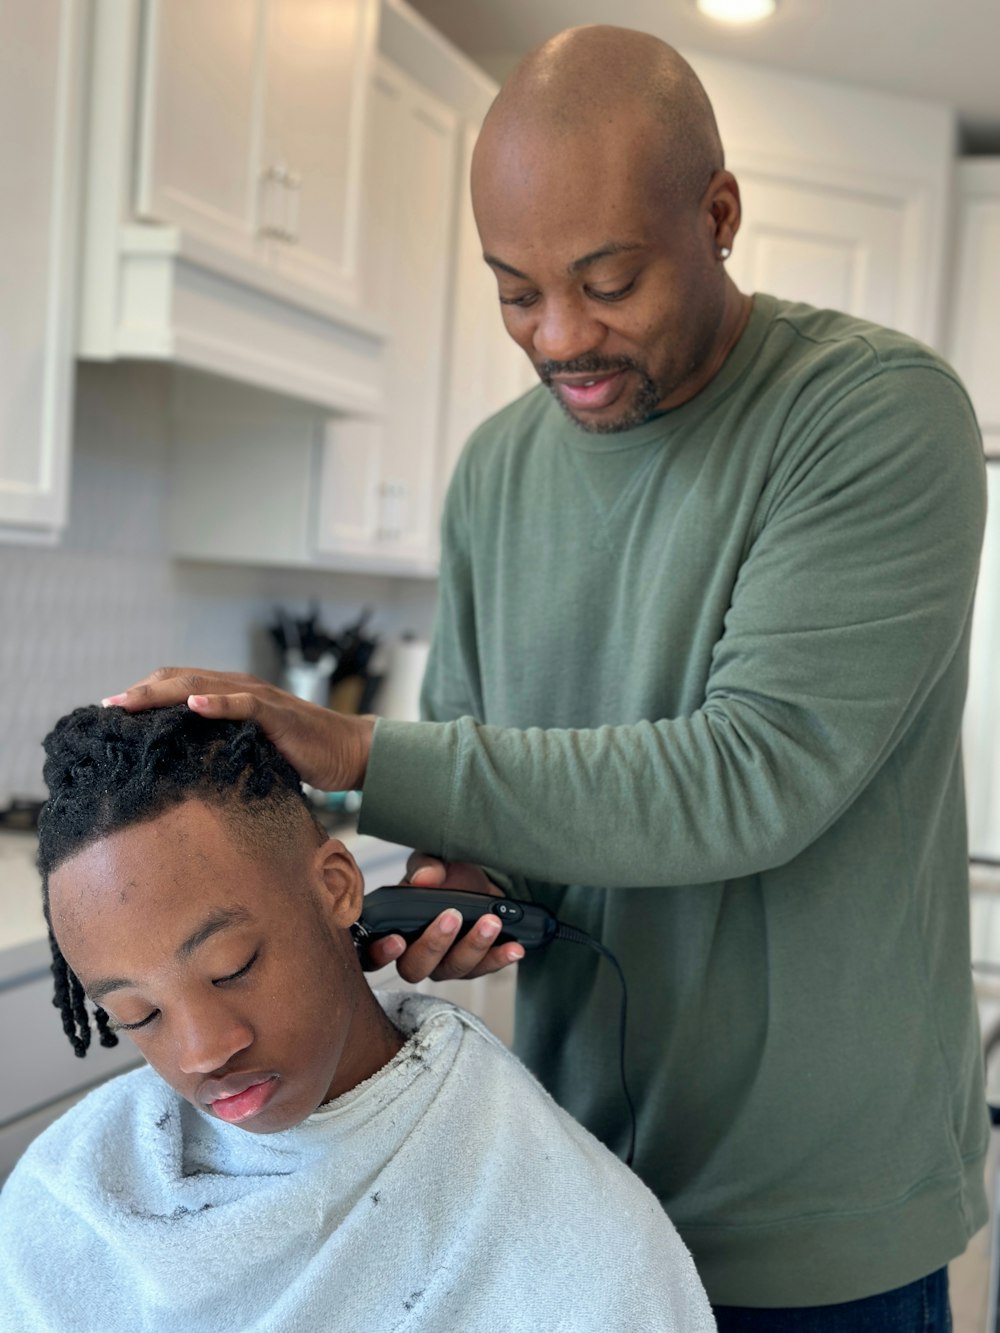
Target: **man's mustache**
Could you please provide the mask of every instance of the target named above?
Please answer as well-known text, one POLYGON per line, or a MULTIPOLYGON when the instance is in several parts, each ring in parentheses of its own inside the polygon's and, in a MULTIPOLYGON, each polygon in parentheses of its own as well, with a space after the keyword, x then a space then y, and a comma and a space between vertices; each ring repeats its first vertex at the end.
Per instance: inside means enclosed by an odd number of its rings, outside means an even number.
POLYGON ((623 370, 637 370, 644 374, 641 366, 631 358, 609 358, 591 354, 563 362, 548 360, 537 365, 537 372, 542 381, 547 384, 557 375, 574 374, 604 374, 613 373, 623 370))

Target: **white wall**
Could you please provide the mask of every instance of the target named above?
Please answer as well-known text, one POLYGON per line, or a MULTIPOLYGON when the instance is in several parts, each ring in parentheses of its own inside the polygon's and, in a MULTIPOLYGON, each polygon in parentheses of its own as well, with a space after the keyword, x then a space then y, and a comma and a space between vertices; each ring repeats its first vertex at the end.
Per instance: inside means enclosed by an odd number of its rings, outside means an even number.
POLYGON ((109 365, 78 363, 70 525, 59 547, 0 546, 0 805, 13 795, 42 795, 40 741, 58 716, 73 707, 121 690, 156 666, 181 664, 260 671, 272 666, 265 629, 276 601, 304 609, 308 597, 320 598, 324 622, 335 629, 354 617, 365 603, 378 609, 372 628, 386 636, 429 632, 436 589, 434 582, 365 576, 228 567, 173 561, 167 552, 165 497, 171 379, 170 367, 126 362, 109 365))

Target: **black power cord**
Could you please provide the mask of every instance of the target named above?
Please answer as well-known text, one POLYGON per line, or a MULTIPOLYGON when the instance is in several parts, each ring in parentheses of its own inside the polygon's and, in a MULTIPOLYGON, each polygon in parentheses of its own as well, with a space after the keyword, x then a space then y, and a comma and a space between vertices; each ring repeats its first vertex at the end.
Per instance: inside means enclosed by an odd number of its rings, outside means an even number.
POLYGON ((553 939, 587 945, 610 963, 616 971, 622 990, 619 1023, 619 1063, 621 1084, 630 1119, 630 1136, 628 1150, 624 1160, 626 1165, 632 1167, 636 1145, 637 1129, 636 1113, 626 1078, 625 1051, 627 1020, 627 986, 621 966, 613 953, 581 929, 558 922, 553 939))
POLYGON ((627 1014, 627 985, 619 962, 611 952, 582 929, 562 923, 543 905, 499 896, 483 895, 442 886, 434 889, 407 885, 383 886, 365 895, 361 916, 352 927, 352 933, 359 948, 371 940, 391 933, 401 935, 407 943, 414 942, 442 910, 455 909, 463 918, 456 939, 463 936, 485 915, 497 915, 503 923, 502 931, 495 942, 517 941, 527 950, 543 948, 556 940, 587 945, 611 963, 617 973, 622 990, 619 1030, 619 1063, 622 1088, 630 1117, 630 1140, 625 1162, 629 1167, 633 1164, 637 1135, 636 1113, 626 1080, 625 1049, 627 1014))

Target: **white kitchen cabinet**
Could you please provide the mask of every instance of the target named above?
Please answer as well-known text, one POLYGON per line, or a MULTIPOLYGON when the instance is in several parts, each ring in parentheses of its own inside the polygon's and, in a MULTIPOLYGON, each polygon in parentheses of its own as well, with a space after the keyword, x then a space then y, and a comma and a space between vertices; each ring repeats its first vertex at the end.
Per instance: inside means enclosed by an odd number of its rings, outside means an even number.
POLYGON ((463 125, 458 186, 456 193, 457 216, 455 232, 453 294, 443 430, 442 487, 446 486, 466 440, 483 421, 540 381, 527 356, 507 334, 500 313, 496 277, 484 261, 472 207, 469 183, 472 154, 478 134, 479 125, 468 122, 463 125))
POLYGON ((749 169, 739 173, 745 218, 729 268, 740 289, 776 293, 820 307, 846 311, 884 325, 898 327, 902 322, 899 263, 900 211, 891 201, 866 197, 863 187, 839 189, 821 181, 770 179, 749 169))
POLYGON ((356 303, 361 299, 359 227, 366 145, 365 122, 374 54, 377 0, 271 0, 262 160, 284 188, 284 245, 280 233, 274 256, 280 272, 297 283, 356 303))
POLYGON ((265 399, 201 378, 183 377, 172 412, 171 537, 174 553, 189 558, 336 568, 425 577, 436 573, 439 513, 443 492, 463 442, 482 420, 536 381, 529 364, 503 330, 493 277, 483 262, 469 202, 468 169, 477 129, 497 87, 399 0, 383 0, 379 57, 370 92, 359 256, 363 305, 387 335, 381 362, 383 404, 343 403, 331 414, 301 412, 292 401, 265 399))
POLYGON ((432 566, 435 550, 442 410, 443 359, 447 336, 452 274, 458 121, 456 113, 387 61, 381 61, 375 75, 368 152, 367 230, 364 263, 368 303, 392 331, 386 351, 386 409, 382 419, 365 421, 332 419, 327 430, 321 460, 323 479, 314 545, 319 556, 390 556, 432 566))
POLYGON ((149 222, 171 222, 241 257, 274 267, 290 282, 356 304, 360 298, 357 241, 367 91, 375 36, 376 0, 213 0, 213 5, 192 5, 189 0, 147 0, 141 70, 142 127, 137 150, 136 217, 149 222))
POLYGON ((135 216, 147 222, 172 223, 243 259, 274 267, 291 282, 356 304, 359 298, 357 232, 366 96, 374 42, 375 0, 214 0, 211 5, 192 5, 189 0, 147 0, 140 76, 141 128, 137 149, 135 216))
POLYGON ((0 327, 0 540, 52 540, 65 523, 68 499, 73 372, 73 327, 76 263, 77 188, 82 144, 83 73, 87 10, 78 0, 14 0, 0 8, 0 202, 4 219, 4 243, 0 257, 3 315, 0 327))
POLYGON ((387 410, 383 419, 331 418, 324 431, 316 520, 316 548, 327 559, 372 562, 376 569, 401 561, 408 573, 432 572, 437 562, 439 512, 447 484, 466 439, 482 421, 538 381, 528 361, 505 332, 499 311, 495 279, 483 261, 468 188, 471 157, 481 121, 498 88, 401 0, 383 0, 380 31, 381 60, 374 89, 366 219, 368 289, 373 308, 393 331, 387 358, 387 410))
POLYGON ((363 307, 358 244, 366 114, 379 0, 222 0, 201 6, 189 0, 95 0, 79 348, 82 357, 162 359, 282 392, 339 411, 376 411, 381 404, 383 328, 363 307))
POLYGON ((213 0, 212 5, 193 5, 185 0, 148 0, 144 21, 139 81, 140 125, 136 157, 135 218, 148 223, 172 223, 249 259, 253 257, 257 206, 255 160, 259 130, 259 85, 258 56, 264 12, 257 0, 213 0))
POLYGON ((380 412, 339 412, 325 420, 290 403, 241 401, 224 386, 201 380, 183 381, 175 404, 171 512, 172 547, 177 554, 194 558, 326 566, 423 576, 435 573, 441 445, 444 355, 449 333, 459 120, 455 112, 386 60, 380 62, 374 79, 366 155, 365 234, 362 256, 365 302, 389 331, 384 353, 385 408, 380 412))
POLYGON ((945 106, 779 72, 693 52, 688 55, 714 104, 729 167, 741 186, 744 219, 727 266, 739 288, 839 309, 902 330, 932 345, 943 346, 942 310, 955 134, 955 114, 945 106))

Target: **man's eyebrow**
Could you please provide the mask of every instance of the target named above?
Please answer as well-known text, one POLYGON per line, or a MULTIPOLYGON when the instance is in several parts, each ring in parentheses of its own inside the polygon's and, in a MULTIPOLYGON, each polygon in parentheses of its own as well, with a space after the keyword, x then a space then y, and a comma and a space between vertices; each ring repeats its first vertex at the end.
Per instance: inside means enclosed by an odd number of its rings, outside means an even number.
MULTIPOLYGON (((251 921, 251 914, 245 909, 238 906, 233 908, 215 910, 181 943, 176 952, 177 959, 187 959, 202 944, 221 930, 251 921)), ((112 991, 139 985, 129 978, 107 977, 99 979, 84 988, 91 1001, 96 1001, 112 991)))
MULTIPOLYGON (((636 242, 610 242, 571 262, 567 267, 568 273, 573 274, 602 259, 614 256, 618 254, 639 251, 646 248, 643 244, 636 242)), ((484 253, 484 261, 491 267, 502 271, 522 280, 530 281, 529 276, 495 256, 484 253)))
POLYGON ((610 242, 605 245, 575 260, 568 266, 570 272, 574 273, 601 259, 614 256, 618 254, 645 250, 645 246, 637 242, 610 242))
POLYGON ((495 269, 498 269, 515 277, 526 281, 530 281, 527 275, 496 257, 492 256, 485 252, 483 258, 487 265, 495 269))

